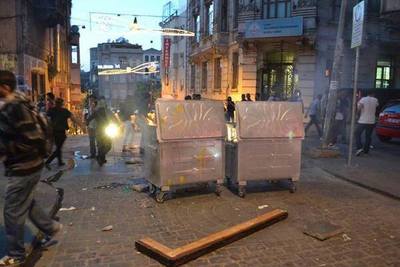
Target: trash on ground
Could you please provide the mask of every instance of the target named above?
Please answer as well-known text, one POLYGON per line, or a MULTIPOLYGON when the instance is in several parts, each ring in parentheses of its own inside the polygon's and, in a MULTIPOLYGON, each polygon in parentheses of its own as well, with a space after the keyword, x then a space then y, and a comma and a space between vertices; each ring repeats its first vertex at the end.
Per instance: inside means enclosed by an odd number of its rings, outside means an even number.
POLYGON ((127 164, 143 164, 143 160, 140 158, 134 158, 130 159, 124 162, 127 164))
POLYGON ((345 241, 346 242, 351 240, 351 239, 347 234, 343 234, 342 237, 344 242, 345 241))
POLYGON ((109 231, 113 230, 113 226, 111 225, 109 225, 104 227, 100 230, 103 231, 109 231))
POLYGON ((67 225, 72 226, 73 226, 73 223, 71 222, 67 225))
POLYGON ((80 157, 81 155, 80 156, 80 151, 74 151, 74 156, 76 157, 80 157))
POLYGON ((85 188, 82 188, 82 191, 87 191, 89 189, 85 188))
POLYGON ((72 206, 68 208, 60 208, 59 211, 71 211, 76 210, 76 207, 72 206))
POLYGON ((147 184, 136 184, 131 186, 132 190, 139 192, 144 192, 148 190, 149 189, 149 185, 147 184))
POLYGON ((124 183, 113 182, 113 183, 102 185, 94 187, 94 189, 114 189, 120 187, 128 186, 128 184, 124 183))
POLYGON ((258 206, 259 211, 260 210, 266 208, 270 207, 268 206, 270 205, 260 205, 262 206, 258 206))
POLYGON ((308 235, 317 239, 321 241, 323 241, 340 234, 344 231, 342 227, 339 226, 326 221, 322 221, 318 222, 313 222, 306 225, 303 231, 304 234, 308 235))
POLYGON ((89 210, 94 211, 97 209, 94 207, 95 206, 91 207, 91 209, 89 210))
POLYGON ((145 200, 141 200, 139 204, 140 207, 143 208, 153 208, 154 206, 154 202, 147 199, 143 199, 145 200))
POLYGON ((89 158, 89 156, 87 155, 81 155, 81 159, 85 160, 89 158))

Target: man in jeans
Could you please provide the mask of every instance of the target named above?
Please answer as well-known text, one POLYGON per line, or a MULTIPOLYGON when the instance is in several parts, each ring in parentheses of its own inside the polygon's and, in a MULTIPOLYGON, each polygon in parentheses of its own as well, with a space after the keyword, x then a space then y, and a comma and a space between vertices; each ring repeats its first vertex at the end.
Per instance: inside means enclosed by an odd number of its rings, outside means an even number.
POLYGON ((309 109, 305 115, 305 119, 309 114, 310 120, 305 129, 305 133, 307 134, 307 132, 312 125, 314 124, 318 132, 319 137, 321 138, 322 136, 322 131, 319 125, 319 120, 318 116, 320 113, 321 103, 322 95, 320 94, 315 98, 311 104, 309 109))
POLYGON ((367 96, 360 99, 357 106, 359 113, 360 111, 360 116, 355 133, 356 143, 357 148, 356 152, 356 156, 360 156, 363 153, 368 154, 370 148, 371 140, 372 133, 375 125, 376 117, 376 110, 379 104, 377 99, 375 98, 373 93, 369 92, 367 96), (361 137, 365 130, 365 141, 364 145, 362 144, 361 137))
POLYGON ((15 92, 16 84, 16 80, 14 74, 8 71, 4 71, 0 70, 0 158, 3 160, 5 168, 5 175, 8 180, 5 197, 4 213, 4 217, 7 247, 7 255, 0 259, 0 266, 19 266, 25 261, 24 236, 24 230, 26 217, 29 217, 33 224, 45 234, 51 237, 61 230, 62 226, 50 218, 38 204, 34 197, 35 188, 41 177, 41 172, 44 165, 42 157, 37 146, 42 136, 39 131, 31 110, 35 108, 33 104, 22 94, 15 92))

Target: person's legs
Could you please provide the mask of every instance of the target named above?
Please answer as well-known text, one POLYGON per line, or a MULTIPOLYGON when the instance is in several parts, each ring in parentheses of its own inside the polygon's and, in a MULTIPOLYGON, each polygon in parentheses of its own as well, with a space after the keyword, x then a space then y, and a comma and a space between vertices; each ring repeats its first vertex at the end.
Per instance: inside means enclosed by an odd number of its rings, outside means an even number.
POLYGON ((33 205, 33 193, 36 186, 40 179, 41 171, 30 175, 22 177, 9 177, 6 192, 4 211, 4 216, 7 245, 7 255, 14 258, 21 259, 25 258, 24 239, 24 230, 26 217, 28 214, 35 213, 33 217, 39 228, 47 234, 53 231, 54 224, 50 217, 41 212, 39 207, 37 204, 33 205))
POLYGON ((126 150, 132 144, 133 130, 132 125, 130 121, 124 121, 124 127, 125 129, 123 143, 123 150, 126 150))
POLYGON ((362 124, 358 123, 355 131, 356 147, 357 151, 358 150, 362 149, 363 145, 362 144, 361 136, 363 131, 364 131, 364 124, 362 124))
POLYGON ((366 124, 365 127, 365 140, 364 147, 363 149, 365 153, 368 153, 370 149, 371 141, 372 138, 371 138, 373 131, 375 125, 373 124, 366 124))
POLYGON ((88 128, 89 139, 90 143, 90 157, 92 158, 96 157, 96 142, 95 129, 92 128, 88 128))
POLYGON ((64 164, 62 160, 62 147, 66 139, 66 135, 64 131, 60 132, 56 132, 54 133, 55 137, 56 152, 57 160, 58 158, 58 163, 59 165, 63 165, 64 164))

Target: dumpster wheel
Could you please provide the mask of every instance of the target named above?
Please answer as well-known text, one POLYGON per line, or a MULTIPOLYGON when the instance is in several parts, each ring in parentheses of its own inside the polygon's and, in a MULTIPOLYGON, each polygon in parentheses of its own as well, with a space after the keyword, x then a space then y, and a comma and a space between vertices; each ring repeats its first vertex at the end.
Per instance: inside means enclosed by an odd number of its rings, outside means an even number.
POLYGON ((290 189, 290 193, 295 193, 297 191, 297 187, 295 182, 292 180, 291 182, 290 189))
POLYGON ((168 196, 168 192, 158 191, 160 192, 157 192, 155 197, 158 204, 159 203, 163 203, 166 199, 167 201, 168 196))
POLYGON ((221 196, 222 192, 222 185, 218 184, 217 183, 215 189, 215 193, 217 196, 221 196))
POLYGON ((238 192, 239 197, 244 198, 246 194, 246 186, 242 185, 239 185, 238 192))

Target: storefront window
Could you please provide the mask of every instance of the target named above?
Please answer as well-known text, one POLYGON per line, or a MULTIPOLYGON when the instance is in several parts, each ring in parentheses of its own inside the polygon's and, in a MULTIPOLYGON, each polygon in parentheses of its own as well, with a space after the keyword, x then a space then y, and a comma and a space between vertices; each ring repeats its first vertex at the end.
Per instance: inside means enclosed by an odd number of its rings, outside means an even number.
POLYGON ((391 61, 378 61, 377 63, 376 72, 375 87, 378 88, 391 88, 391 87, 393 83, 392 78, 393 80, 393 67, 391 61))

